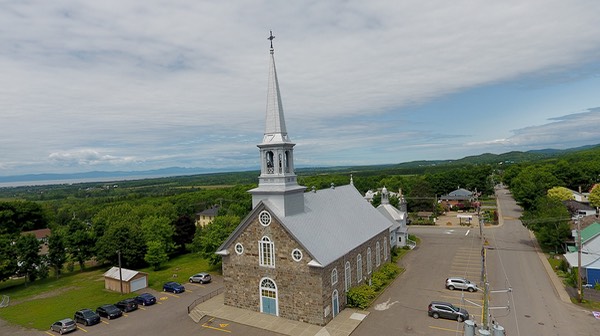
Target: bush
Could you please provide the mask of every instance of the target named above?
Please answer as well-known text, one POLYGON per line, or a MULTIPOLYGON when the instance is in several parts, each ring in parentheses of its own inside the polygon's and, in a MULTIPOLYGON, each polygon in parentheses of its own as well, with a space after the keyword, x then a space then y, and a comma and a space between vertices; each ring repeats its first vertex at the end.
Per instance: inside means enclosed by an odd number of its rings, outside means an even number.
POLYGON ((364 285, 351 288, 347 294, 348 306, 355 307, 361 309, 367 308, 380 291, 386 287, 400 272, 401 268, 394 263, 386 263, 377 271, 373 272, 370 285, 364 285))
POLYGON ((372 286, 366 285, 362 285, 360 286, 351 288, 347 293, 348 305, 354 307, 361 309, 366 309, 370 304, 376 296, 376 292, 372 286))

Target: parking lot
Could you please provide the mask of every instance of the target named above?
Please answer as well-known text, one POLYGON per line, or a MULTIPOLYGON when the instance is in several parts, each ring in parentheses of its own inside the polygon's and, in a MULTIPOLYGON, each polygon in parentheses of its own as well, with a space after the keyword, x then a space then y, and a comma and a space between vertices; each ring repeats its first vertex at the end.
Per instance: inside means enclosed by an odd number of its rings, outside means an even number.
POLYGON ((370 314, 351 335, 372 335, 381 334, 449 336, 454 335, 462 335, 464 326, 455 320, 437 319, 428 316, 427 309, 430 301, 444 301, 466 309, 476 322, 480 324, 483 293, 479 291, 473 293, 457 290, 452 291, 445 288, 445 278, 452 276, 465 277, 478 284, 481 272, 481 244, 472 231, 465 228, 424 228, 418 234, 423 242, 414 253, 409 253, 401 263, 407 270, 383 293, 369 310, 370 314))
MULTIPOLYGON (((266 332, 262 330, 224 320, 219 320, 208 316, 202 319, 199 323, 195 323, 187 314, 187 307, 197 299, 222 287, 222 278, 218 276, 213 276, 213 282, 205 284, 182 282, 186 289, 184 293, 176 294, 165 292, 160 292, 147 288, 131 294, 131 298, 142 292, 152 293, 157 299, 157 304, 149 306, 139 306, 137 310, 125 314, 121 317, 110 320, 102 317, 99 324, 88 326, 77 324, 78 329, 71 335, 83 334, 92 336, 137 334, 152 335, 197 335, 201 336, 226 335, 243 335, 256 336, 260 335, 275 336, 280 334, 266 332)), ((33 335, 58 335, 57 332, 45 331, 33 331, 26 334, 33 335)), ((87 307, 93 310, 97 307, 87 307)))

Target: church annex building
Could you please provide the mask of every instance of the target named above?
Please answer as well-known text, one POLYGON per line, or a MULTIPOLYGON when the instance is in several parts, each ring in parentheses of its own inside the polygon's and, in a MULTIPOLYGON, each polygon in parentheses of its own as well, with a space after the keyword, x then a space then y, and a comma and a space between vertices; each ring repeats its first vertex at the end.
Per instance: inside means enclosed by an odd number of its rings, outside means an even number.
POLYGON ((306 191, 306 187, 298 185, 294 169, 294 146, 287 134, 278 82, 271 36, 270 61, 265 132, 262 142, 258 144, 261 170, 258 187, 249 191, 252 195, 253 209, 216 252, 222 256, 224 287, 224 304, 318 325, 325 325, 346 307, 346 292, 352 287, 369 283, 372 273, 390 258, 390 220, 366 201, 352 183, 342 186, 332 186, 327 189, 306 191))

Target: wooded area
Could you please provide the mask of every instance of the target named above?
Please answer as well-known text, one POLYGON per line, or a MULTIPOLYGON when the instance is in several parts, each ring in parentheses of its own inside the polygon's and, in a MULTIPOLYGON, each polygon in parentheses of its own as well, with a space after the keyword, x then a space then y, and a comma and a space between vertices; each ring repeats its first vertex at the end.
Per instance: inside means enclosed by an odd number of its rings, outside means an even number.
MULTIPOLYGON (((51 275, 59 276, 62 269, 84 268, 88 260, 115 265, 120 251, 123 267, 134 268, 147 265, 157 267, 174 256, 195 251, 213 263, 220 262, 214 251, 251 209, 251 195, 246 191, 255 187, 259 171, 173 177, 130 181, 84 183, 27 187, 0 188, 0 282, 16 274, 25 276, 31 281, 51 275), (194 225, 196 214, 215 205, 219 205, 219 215, 212 224, 201 230, 194 225), (40 245, 34 236, 21 233, 42 228, 51 228, 51 235, 47 243, 48 254, 39 255, 40 245)), ((535 231, 544 247, 558 250, 561 241, 571 233, 568 228, 569 214, 560 202, 546 196, 548 189, 559 186, 588 191, 600 179, 600 147, 585 150, 562 152, 551 155, 535 153, 526 162, 526 155, 512 155, 523 161, 499 160, 501 156, 495 156, 497 161, 491 163, 490 154, 453 161, 443 161, 364 167, 343 167, 297 170, 299 184, 319 189, 348 184, 351 177, 356 188, 362 193, 384 187, 391 191, 401 190, 407 199, 409 212, 436 211, 437 198, 460 187, 492 196, 494 185, 501 181, 509 186, 515 198, 525 209, 525 222, 535 231)), ((378 205, 379 199, 375 198, 374 206, 378 205)))

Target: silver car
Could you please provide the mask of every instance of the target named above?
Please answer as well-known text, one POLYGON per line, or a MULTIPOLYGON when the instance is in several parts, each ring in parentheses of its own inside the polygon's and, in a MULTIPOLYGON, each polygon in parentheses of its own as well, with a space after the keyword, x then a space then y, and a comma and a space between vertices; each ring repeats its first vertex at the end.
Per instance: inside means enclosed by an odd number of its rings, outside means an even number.
POLYGON ((77 328, 76 324, 74 320, 70 318, 66 318, 59 321, 58 321, 51 325, 51 330, 57 332, 62 335, 62 334, 76 330, 77 328))
POLYGON ((453 290, 455 289, 466 290, 470 292, 474 292, 478 289, 476 285, 468 280, 464 278, 460 277, 451 277, 446 279, 446 281, 445 285, 447 289, 453 290))
POLYGON ((209 274, 205 272, 201 272, 203 273, 198 273, 190 277, 189 280, 190 283, 195 282, 200 283, 202 284, 211 282, 212 279, 211 278, 210 274, 209 274))

